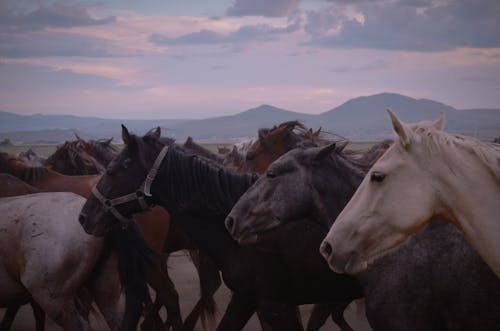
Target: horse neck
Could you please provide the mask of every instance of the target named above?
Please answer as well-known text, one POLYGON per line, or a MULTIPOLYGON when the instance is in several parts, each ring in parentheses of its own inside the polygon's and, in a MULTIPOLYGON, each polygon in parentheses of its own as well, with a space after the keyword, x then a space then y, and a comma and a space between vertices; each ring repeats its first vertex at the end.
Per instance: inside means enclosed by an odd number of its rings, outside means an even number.
POLYGON ((159 172, 157 186, 160 193, 160 200, 164 201, 167 208, 173 211, 195 211, 199 213, 207 213, 212 214, 227 215, 233 206, 241 196, 257 179, 257 175, 241 174, 234 173, 219 165, 215 165, 199 158, 184 154, 172 148, 167 154, 166 158, 159 172))
POLYGON ((51 170, 47 169, 41 176, 30 184, 41 190, 54 192, 61 191, 72 192, 86 198, 90 197, 92 187, 96 185, 101 176, 99 175, 71 176, 63 175, 51 170))
MULTIPOLYGON (((435 213, 453 222, 463 232, 465 236, 500 278, 500 242, 498 238, 500 231, 500 183, 493 173, 478 159, 467 155, 451 164, 447 161, 443 162, 442 159, 436 160, 435 165, 431 170, 435 185, 437 185, 438 196, 436 200, 439 204, 435 208, 435 213)), ((443 150, 442 153, 450 153, 443 150)))

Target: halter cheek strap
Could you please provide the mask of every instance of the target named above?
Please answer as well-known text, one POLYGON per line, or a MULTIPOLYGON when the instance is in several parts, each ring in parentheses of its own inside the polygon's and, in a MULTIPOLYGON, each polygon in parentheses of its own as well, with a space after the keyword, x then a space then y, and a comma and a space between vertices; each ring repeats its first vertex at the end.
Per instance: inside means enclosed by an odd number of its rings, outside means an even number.
POLYGON ((148 173, 144 181, 136 192, 125 195, 112 199, 108 199, 98 190, 96 185, 92 189, 92 193, 102 205, 105 212, 110 212, 121 222, 123 227, 125 227, 134 219, 123 216, 114 206, 137 200, 143 211, 149 210, 151 206, 146 202, 146 197, 152 197, 150 190, 153 182, 156 177, 159 168, 168 151, 169 146, 164 146, 158 155, 152 167, 148 173))

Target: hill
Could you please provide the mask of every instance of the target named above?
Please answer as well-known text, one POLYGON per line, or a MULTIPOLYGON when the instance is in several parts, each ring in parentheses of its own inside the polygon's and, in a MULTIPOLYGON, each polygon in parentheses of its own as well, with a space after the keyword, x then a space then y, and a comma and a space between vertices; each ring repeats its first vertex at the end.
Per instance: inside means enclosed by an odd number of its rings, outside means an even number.
POLYGON ((394 93, 383 93, 375 95, 354 98, 337 107, 320 114, 312 115, 285 110, 268 105, 263 105, 232 115, 196 120, 121 120, 63 115, 38 115, 25 116, 0 111, 0 139, 10 139, 15 143, 21 141, 28 143, 36 141, 58 141, 72 139, 72 133, 76 131, 86 138, 120 137, 120 123, 124 124, 135 133, 142 134, 151 128, 158 126, 164 128, 164 134, 181 140, 189 136, 199 139, 231 139, 256 136, 258 128, 271 127, 285 121, 300 120, 309 127, 318 128, 338 134, 354 140, 377 140, 392 136, 392 130, 385 109, 390 107, 403 121, 412 122, 437 118, 443 111, 446 115, 446 131, 477 136, 483 139, 492 139, 500 134, 500 109, 476 109, 460 110, 439 102, 427 99, 417 99, 394 93))

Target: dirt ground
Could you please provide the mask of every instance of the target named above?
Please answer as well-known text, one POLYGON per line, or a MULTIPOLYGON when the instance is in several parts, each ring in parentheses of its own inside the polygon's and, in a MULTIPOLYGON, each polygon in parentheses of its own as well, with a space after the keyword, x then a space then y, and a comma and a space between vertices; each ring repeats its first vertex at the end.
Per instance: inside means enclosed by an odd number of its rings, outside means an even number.
MULTIPOLYGON (((197 274, 191 262, 186 254, 180 252, 172 255, 169 259, 169 272, 175 284, 180 296, 181 306, 183 317, 187 316, 199 297, 199 288, 197 274)), ((345 313, 345 318, 354 330, 359 331, 367 331, 371 330, 364 315, 364 306, 361 299, 349 305, 345 313)), ((30 307, 26 305, 19 311, 11 331, 29 331, 34 330, 34 321, 32 312, 30 307)), ((221 318, 230 297, 230 291, 223 285, 216 294, 215 300, 217 303, 218 312, 216 317, 217 321, 221 318)), ((243 330, 246 331, 256 331, 261 330, 260 325, 255 315, 254 315, 243 330)), ((306 325, 312 306, 313 305, 303 305, 301 309, 304 325, 306 325)), ((340 329, 329 319, 321 330, 328 331, 336 331, 340 329)), ((62 330, 49 319, 47 319, 46 326, 46 331, 58 331, 62 330)), ((93 330, 103 331, 109 329, 100 323, 92 322, 93 330)), ((199 322, 195 330, 203 330, 199 322)), ((5 311, 3 308, 0 312, 2 317, 5 311)))

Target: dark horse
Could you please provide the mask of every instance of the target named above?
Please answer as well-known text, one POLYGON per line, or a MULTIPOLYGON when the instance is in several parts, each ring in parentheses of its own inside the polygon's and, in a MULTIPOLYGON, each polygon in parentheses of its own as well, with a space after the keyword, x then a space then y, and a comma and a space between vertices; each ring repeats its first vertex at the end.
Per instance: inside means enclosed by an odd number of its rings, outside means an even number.
MULTIPOLYGON (((296 305, 319 302, 349 302, 362 296, 360 285, 354 278, 332 273, 315 248, 297 247, 282 255, 263 250, 239 246, 229 235, 224 227, 224 219, 236 201, 255 181, 257 177, 253 175, 234 173, 221 166, 184 152, 178 147, 165 148, 159 139, 160 129, 141 138, 132 135, 123 127, 122 135, 126 146, 108 168, 107 172, 98 184, 96 193, 87 202, 80 216, 80 222, 89 234, 104 235, 112 225, 117 223, 117 214, 130 215, 140 210, 138 202, 131 201, 109 209, 104 209, 101 202, 115 204, 116 198, 137 190, 148 173, 150 179, 157 169, 157 176, 151 187, 152 197, 148 197, 151 180, 145 180, 143 189, 139 189, 149 203, 156 203, 168 209, 198 246, 211 256, 222 272, 224 281, 234 292, 218 330, 240 330, 255 310, 259 309, 274 330, 301 330, 302 326, 296 315, 296 305), (299 264, 296 260, 298 256, 303 256, 307 254, 299 264), (303 271, 312 270, 313 275, 303 271)), ((291 238, 300 237, 304 234, 292 231, 280 243, 284 245, 291 238)))
MULTIPOLYGON (((154 213, 147 216, 139 215, 137 224, 148 243, 154 250, 168 254, 181 249, 189 249, 194 264, 199 274, 201 293, 201 297, 187 317, 182 327, 185 331, 193 330, 197 321, 201 316, 203 325, 206 319, 211 319, 215 311, 215 303, 212 296, 220 285, 220 276, 212 262, 203 254, 199 254, 181 231, 175 227, 169 227, 169 215, 160 208, 155 208, 154 213)), ((118 154, 118 149, 110 143, 112 139, 102 140, 85 140, 76 135, 77 140, 66 142, 57 148, 56 152, 49 157, 47 164, 53 170, 66 175, 102 174, 111 161, 118 154)), ((164 259, 161 263, 162 275, 157 275, 155 288, 156 292, 169 293, 161 299, 157 294, 156 301, 145 310, 145 318, 141 328, 147 330, 151 329, 156 325, 162 324, 159 318, 158 314, 163 302, 167 302, 167 322, 176 330, 180 329, 181 318, 177 292, 171 280, 164 259)), ((198 153, 205 150, 191 140, 187 147, 198 153)), ((173 144, 174 140, 167 138, 161 138, 165 144, 173 144)))
MULTIPOLYGON (((446 330, 498 330, 500 323, 500 281, 454 227, 444 222, 434 222, 413 237, 399 249, 376 261, 359 278, 364 287, 367 317, 374 330, 413 330, 417 331, 446 330)), ((265 176, 261 177, 240 199, 227 218, 226 223, 233 236, 241 242, 267 241, 283 235, 292 224, 304 223, 303 227, 319 224, 327 230, 354 193, 369 168, 369 164, 362 164, 342 148, 332 145, 324 148, 296 149, 284 155, 269 167, 265 176)), ((321 239, 308 243, 319 249, 321 239)), ((299 244, 293 241, 292 246, 299 244)))

